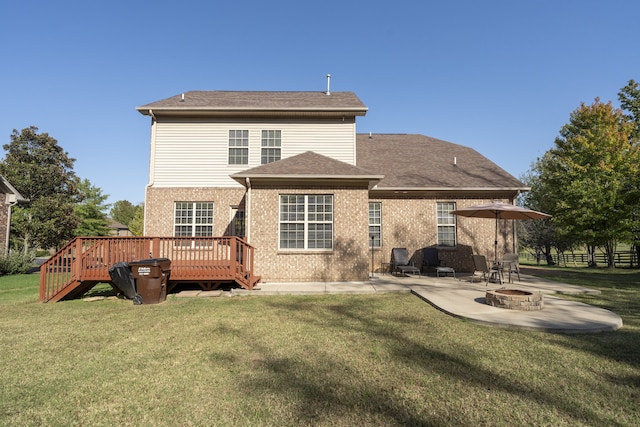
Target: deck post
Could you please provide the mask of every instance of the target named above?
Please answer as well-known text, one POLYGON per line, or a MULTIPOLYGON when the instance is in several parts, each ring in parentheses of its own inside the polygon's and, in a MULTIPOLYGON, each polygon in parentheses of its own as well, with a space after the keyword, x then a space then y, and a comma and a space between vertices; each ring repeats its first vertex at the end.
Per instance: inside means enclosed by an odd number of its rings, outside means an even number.
POLYGON ((70 269, 73 277, 79 279, 81 274, 81 264, 80 260, 82 256, 83 252, 83 245, 84 243, 82 237, 76 238, 76 242, 75 247, 71 254, 71 260, 69 260, 71 263, 70 269))
POLYGON ((77 237, 42 264, 40 280, 40 300, 44 302, 76 295, 75 290, 86 292, 89 287, 101 282, 110 282, 109 267, 116 262, 131 262, 147 255, 153 258, 167 257, 172 260, 172 272, 170 280, 176 282, 196 282, 204 286, 232 280, 249 290, 261 279, 253 273, 254 248, 243 240, 235 236, 182 238, 178 237, 99 237, 77 237), (190 244, 185 246, 185 240, 190 244))
POLYGON ((158 237, 153 237, 150 243, 151 243, 151 247, 149 249, 149 258, 159 258, 161 254, 160 253, 160 238, 158 237))
POLYGON ((235 236, 230 237, 230 263, 231 271, 235 274, 239 273, 238 272, 237 259, 236 255, 237 253, 237 241, 235 236))

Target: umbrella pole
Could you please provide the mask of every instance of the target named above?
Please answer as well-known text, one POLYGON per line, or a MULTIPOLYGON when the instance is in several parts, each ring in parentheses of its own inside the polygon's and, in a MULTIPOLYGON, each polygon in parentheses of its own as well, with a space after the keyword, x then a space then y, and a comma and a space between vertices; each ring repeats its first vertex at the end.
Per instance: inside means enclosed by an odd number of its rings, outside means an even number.
POLYGON ((496 212, 495 231, 494 250, 494 262, 497 263, 498 261, 497 257, 498 237, 498 213, 496 212))

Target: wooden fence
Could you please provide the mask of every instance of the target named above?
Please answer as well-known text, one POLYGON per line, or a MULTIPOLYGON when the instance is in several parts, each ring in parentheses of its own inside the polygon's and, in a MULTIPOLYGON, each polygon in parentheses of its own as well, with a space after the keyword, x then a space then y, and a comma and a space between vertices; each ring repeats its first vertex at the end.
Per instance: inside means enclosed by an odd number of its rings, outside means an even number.
MULTIPOLYGON (((589 266, 589 256, 585 253, 571 253, 557 254, 551 254, 554 264, 562 266, 589 266)), ((624 252, 616 252, 614 255, 614 262, 616 267, 634 268, 638 268, 638 259, 636 251, 626 251, 624 252)), ((522 253, 521 258, 529 262, 535 262, 541 264, 546 264, 546 259, 542 253, 537 259, 535 254, 527 253, 522 253)), ((595 259, 598 265, 603 266, 608 265, 608 261, 605 253, 597 252, 595 255, 595 259)))

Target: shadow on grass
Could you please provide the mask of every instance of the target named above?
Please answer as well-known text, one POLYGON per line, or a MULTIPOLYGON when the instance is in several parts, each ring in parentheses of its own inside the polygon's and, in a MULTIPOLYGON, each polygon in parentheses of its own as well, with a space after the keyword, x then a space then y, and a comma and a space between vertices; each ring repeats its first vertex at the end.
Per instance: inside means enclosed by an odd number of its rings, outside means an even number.
MULTIPOLYGON (((523 267, 522 272, 528 274, 535 275, 556 281, 590 287, 602 291, 597 295, 584 294, 576 295, 563 295, 563 297, 615 312, 623 319, 623 327, 615 332, 605 332, 593 335, 577 335, 570 341, 570 345, 576 348, 606 357, 617 362, 626 363, 636 368, 640 368, 640 290, 640 270, 620 269, 615 270, 603 269, 551 267, 523 267)), ((569 345, 569 341, 557 340, 565 345, 569 345)))
MULTIPOLYGON (((298 422, 305 424, 339 417, 341 421, 350 418, 363 424, 370 422, 398 425, 460 425, 470 423, 469 411, 451 411, 456 402, 440 402, 441 397, 428 390, 430 381, 436 387, 443 387, 437 379, 443 379, 448 384, 464 383, 466 389, 480 390, 481 396, 513 396, 522 402, 533 404, 564 414, 564 418, 596 425, 609 424, 615 421, 593 410, 590 402, 576 403, 575 397, 558 388, 529 384, 524 373, 519 379, 510 372, 472 362, 483 357, 479 350, 469 345, 443 350, 440 341, 447 332, 437 330, 437 325, 424 324, 426 318, 411 312, 401 311, 381 319, 377 313, 375 299, 356 299, 342 298, 330 305, 314 304, 312 300, 300 299, 294 302, 271 300, 268 305, 315 329, 324 328, 342 339, 350 334, 375 344, 359 362, 369 366, 359 366, 341 361, 350 354, 336 356, 327 348, 319 347, 314 359, 277 355, 266 346, 257 345, 256 351, 264 356, 258 361, 265 375, 248 379, 243 383, 248 392, 258 390, 286 401, 295 397, 298 422), (385 364, 393 359, 393 369, 411 369, 410 377, 385 378, 385 364), (420 337, 404 332, 407 325, 424 325, 424 332, 420 337), (407 389, 418 389, 417 396, 406 396, 407 389), (423 402, 419 389, 427 392, 423 402)), ((477 423, 493 409, 482 407, 472 415, 477 423)), ((464 391, 453 390, 449 399, 465 402, 464 391)), ((501 411, 511 406, 508 401, 492 410, 501 411)), ((517 343, 496 341, 496 345, 513 345, 516 349, 517 343)), ((538 423, 541 419, 524 417, 523 421, 538 423)), ((526 335, 516 334, 513 341, 526 335)), ((483 406, 477 402, 468 402, 472 405, 483 406)), ((450 320, 460 326, 460 320, 450 320)), ((432 310, 425 303, 424 310, 432 310)))

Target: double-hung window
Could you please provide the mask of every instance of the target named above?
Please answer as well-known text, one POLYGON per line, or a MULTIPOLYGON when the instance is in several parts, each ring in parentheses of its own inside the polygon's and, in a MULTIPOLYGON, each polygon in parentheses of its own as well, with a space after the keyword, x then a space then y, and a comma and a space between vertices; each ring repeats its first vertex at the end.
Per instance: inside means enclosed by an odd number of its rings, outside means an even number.
POLYGON ((174 206, 174 236, 179 237, 190 237, 213 236, 213 202, 176 202, 174 206))
POLYGON ((245 237, 245 212, 243 208, 235 207, 231 207, 231 217, 229 231, 229 235, 236 236, 243 238, 245 237))
POLYGON ((281 130, 262 130, 261 139, 261 164, 265 164, 280 160, 281 158, 281 130))
POLYGON ((369 248, 381 248, 381 202, 369 202, 369 248))
POLYGON ((229 152, 228 163, 231 165, 239 164, 240 165, 244 165, 248 164, 249 146, 249 130, 229 130, 229 152))
POLYGON ((455 210, 455 202, 444 202, 442 203, 437 203, 437 230, 438 246, 447 247, 455 247, 456 243, 456 226, 455 215, 451 212, 455 210))
POLYGON ((279 222, 279 249, 300 249, 305 250, 332 249, 333 245, 333 195, 280 195, 279 222))

